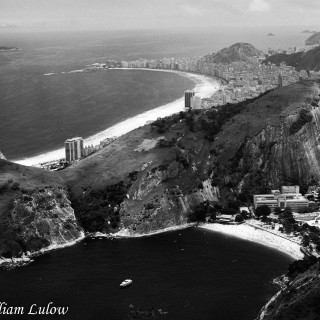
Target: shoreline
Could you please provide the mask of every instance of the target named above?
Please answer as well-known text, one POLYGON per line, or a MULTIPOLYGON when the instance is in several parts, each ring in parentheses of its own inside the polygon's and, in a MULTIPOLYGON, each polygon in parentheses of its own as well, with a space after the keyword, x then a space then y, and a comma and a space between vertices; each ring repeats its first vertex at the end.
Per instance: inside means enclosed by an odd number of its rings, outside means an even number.
POLYGON ((161 229, 148 233, 140 234, 142 233, 132 233, 127 229, 122 229, 117 232, 113 234, 107 234, 99 232, 94 233, 92 234, 87 235, 92 238, 110 238, 114 239, 131 238, 138 238, 151 236, 168 232, 172 231, 176 231, 190 228, 196 226, 196 223, 185 223, 185 224, 174 226, 168 227, 161 229))
POLYGON ((9 269, 21 266, 24 266, 29 264, 34 261, 33 258, 37 257, 46 253, 49 253, 56 250, 64 249, 64 248, 72 246, 80 242, 84 239, 86 238, 86 236, 83 231, 81 231, 80 236, 76 239, 72 240, 72 241, 61 244, 52 244, 47 247, 43 248, 38 251, 30 253, 24 254, 19 258, 8 258, 0 257, 0 267, 9 268, 9 269))
POLYGON ((198 227, 211 231, 218 232, 230 236, 240 238, 244 240, 251 241, 272 248, 290 256, 296 260, 302 259, 304 255, 300 250, 301 246, 297 243, 290 240, 267 231, 253 226, 245 223, 238 225, 226 225, 215 223, 211 224, 205 224, 198 227))
MULTIPOLYGON (((184 110, 184 96, 166 104, 144 112, 120 122, 97 133, 84 139, 84 145, 97 145, 106 138, 117 137, 121 136, 133 130, 145 125, 147 121, 153 121, 160 117, 162 118, 184 110)), ((203 75, 172 70, 168 70, 135 68, 118 68, 118 70, 134 70, 154 72, 168 72, 175 73, 183 77, 185 77, 191 80, 195 83, 193 90, 202 98, 210 97, 212 95, 219 89, 220 85, 219 81, 213 78, 203 75)), ((50 151, 34 156, 22 159, 12 160, 12 162, 28 166, 34 165, 64 158, 64 148, 60 148, 55 150, 50 151)))

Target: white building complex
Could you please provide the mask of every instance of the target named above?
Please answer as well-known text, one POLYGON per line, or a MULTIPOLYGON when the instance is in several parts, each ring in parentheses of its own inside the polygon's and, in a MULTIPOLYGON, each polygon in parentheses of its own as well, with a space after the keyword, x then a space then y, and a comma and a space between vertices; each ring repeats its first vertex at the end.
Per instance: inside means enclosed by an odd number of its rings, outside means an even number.
POLYGON ((304 209, 308 207, 309 201, 305 198, 299 192, 299 186, 281 186, 281 194, 279 190, 272 190, 270 194, 254 195, 254 208, 256 208, 263 205, 267 205, 271 210, 273 212, 275 208, 280 207, 278 208, 283 209, 289 207, 294 211, 299 211, 304 209))
POLYGON ((67 139, 65 142, 65 148, 66 160, 67 162, 71 162, 76 160, 80 160, 83 156, 83 139, 80 137, 74 137, 76 138, 67 139))

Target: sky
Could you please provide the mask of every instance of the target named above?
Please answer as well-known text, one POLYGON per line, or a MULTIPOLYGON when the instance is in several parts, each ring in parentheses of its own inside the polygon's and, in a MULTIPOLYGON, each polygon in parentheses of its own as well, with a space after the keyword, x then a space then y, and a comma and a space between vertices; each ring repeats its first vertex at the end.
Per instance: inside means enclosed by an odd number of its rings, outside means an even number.
POLYGON ((241 27, 280 26, 300 26, 306 28, 319 25, 320 0, 179 0, 0 0, 0 30, 20 31, 101 30, 167 29, 178 30, 187 30, 201 28, 210 28, 220 26, 241 27))

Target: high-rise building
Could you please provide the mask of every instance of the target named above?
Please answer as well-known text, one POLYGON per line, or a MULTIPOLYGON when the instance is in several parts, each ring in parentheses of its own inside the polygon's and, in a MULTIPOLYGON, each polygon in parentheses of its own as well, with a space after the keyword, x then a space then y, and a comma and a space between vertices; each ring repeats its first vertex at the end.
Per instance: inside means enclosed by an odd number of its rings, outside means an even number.
POLYGON ((68 139, 65 142, 65 147, 66 161, 69 162, 70 162, 81 159, 83 156, 83 139, 80 137, 74 137, 76 138, 68 139))
POLYGON ((278 77, 278 87, 282 87, 283 85, 283 78, 281 72, 278 77))
POLYGON ((195 94, 195 92, 190 90, 186 90, 188 91, 185 91, 185 109, 190 109, 191 107, 191 99, 195 94))

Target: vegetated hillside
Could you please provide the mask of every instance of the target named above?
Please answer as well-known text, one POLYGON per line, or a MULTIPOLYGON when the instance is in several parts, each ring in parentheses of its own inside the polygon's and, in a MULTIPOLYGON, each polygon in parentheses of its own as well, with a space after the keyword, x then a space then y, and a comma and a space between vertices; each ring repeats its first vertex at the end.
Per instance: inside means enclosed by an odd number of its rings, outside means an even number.
POLYGON ((320 46, 306 52, 301 52, 290 54, 279 54, 273 55, 267 58, 263 63, 267 64, 269 62, 273 63, 279 66, 281 62, 286 62, 287 65, 294 67, 298 70, 310 70, 319 71, 320 69, 320 46))
POLYGON ((319 104, 319 84, 311 81, 306 81, 272 91, 249 105, 224 126, 222 131, 218 133, 212 146, 218 154, 212 163, 213 183, 219 187, 221 193, 226 193, 226 197, 230 196, 230 188, 239 198, 244 200, 252 197, 253 193, 268 192, 273 188, 278 188, 282 185, 297 184, 301 186, 302 191, 306 191, 308 185, 319 184, 320 176, 320 156, 318 143, 320 113, 319 104))
MULTIPOLYGON (((49 216, 55 217, 58 213, 64 212, 65 217, 72 216, 72 211, 62 209, 69 206, 68 199, 80 226, 86 231, 114 232, 123 227, 137 233, 146 233, 192 221, 196 218, 204 219, 208 207, 204 205, 204 201, 219 202, 226 207, 233 201, 240 201, 244 204, 252 201, 252 194, 278 188, 284 184, 299 184, 304 191, 308 185, 318 184, 320 179, 319 122, 320 111, 319 107, 320 91, 318 82, 307 81, 270 91, 259 98, 233 105, 227 104, 218 111, 214 110, 183 112, 156 121, 152 124, 135 130, 121 137, 95 154, 62 171, 53 173, 17 165, 4 160, 0 162, 0 186, 2 191, 0 200, 1 222, 6 230, 11 230, 10 234, 0 239, 0 252, 17 253, 17 242, 21 250, 34 241, 21 241, 21 228, 15 229, 14 219, 17 208, 21 217, 25 214, 30 215, 30 223, 39 223, 47 227, 27 230, 31 240, 37 234, 38 240, 30 247, 35 248, 40 244, 45 245, 49 228, 42 220, 49 216), (60 193, 65 202, 54 198, 60 193), (38 216, 44 206, 44 216, 38 216)), ((70 221, 73 226, 57 220, 57 224, 73 230, 72 234, 77 234, 77 227, 70 221)))
POLYGON ((287 288, 278 293, 278 295, 264 307, 258 319, 259 320, 318 320, 320 317, 320 307, 319 303, 320 299, 320 273, 319 262, 306 271, 298 275, 290 284, 287 288))
POLYGON ((263 56, 263 52, 257 49, 253 46, 251 44, 245 43, 237 43, 221 50, 217 53, 205 56, 204 59, 206 62, 213 63, 219 63, 228 64, 234 62, 238 62, 242 61, 246 62, 251 60, 253 57, 260 56, 258 57, 263 56))
POLYGON ((315 32, 315 33, 311 35, 307 40, 306 38, 305 45, 320 45, 320 32, 315 32))

